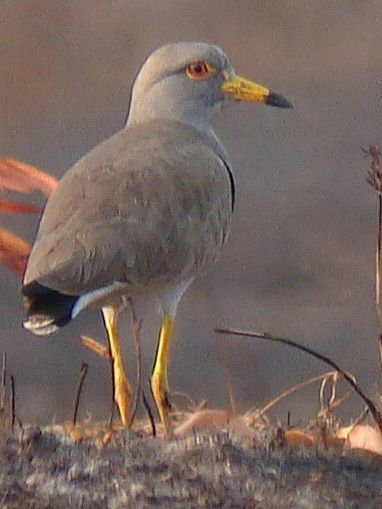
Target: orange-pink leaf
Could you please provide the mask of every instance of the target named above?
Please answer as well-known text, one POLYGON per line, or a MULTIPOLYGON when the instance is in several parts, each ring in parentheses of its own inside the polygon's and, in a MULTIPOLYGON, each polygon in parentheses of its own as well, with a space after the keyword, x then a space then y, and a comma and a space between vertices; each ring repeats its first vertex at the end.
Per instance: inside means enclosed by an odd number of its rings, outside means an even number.
POLYGON ((209 409, 205 409, 193 413, 180 425, 174 430, 175 437, 183 438, 197 431, 203 430, 220 431, 223 429, 227 429, 233 433, 237 437, 242 439, 247 438, 253 438, 254 432, 246 423, 244 417, 225 410, 209 409))
POLYGON ((374 454, 382 455, 382 438, 380 430, 370 425, 358 425, 354 426, 350 426, 341 428, 336 433, 337 438, 345 440, 344 448, 353 449, 361 449, 373 452, 374 454))
POLYGON ((0 199, 0 212, 17 213, 34 213, 38 214, 42 212, 42 208, 27 204, 8 200, 4 200, 0 199))
POLYGON ((59 182, 54 177, 33 166, 11 158, 0 158, 0 187, 19 192, 25 193, 29 193, 39 189, 44 195, 49 196, 56 188, 59 182))
POLYGON ((6 229, 0 227, 0 263, 3 263, 18 276, 22 276, 29 255, 31 250, 31 245, 25 240, 6 229))
POLYGON ((313 436, 305 431, 305 430, 293 428, 294 429, 288 429, 284 431, 285 440, 288 445, 296 446, 301 445, 308 447, 315 445, 315 440, 313 436))

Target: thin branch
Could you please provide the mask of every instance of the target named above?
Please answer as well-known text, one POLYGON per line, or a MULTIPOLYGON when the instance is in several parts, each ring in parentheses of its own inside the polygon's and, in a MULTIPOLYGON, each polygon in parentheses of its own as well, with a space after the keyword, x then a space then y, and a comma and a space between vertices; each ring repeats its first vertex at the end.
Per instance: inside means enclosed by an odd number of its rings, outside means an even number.
MULTIPOLYGON (((378 190, 378 227, 376 247, 375 277, 375 306, 376 314, 379 325, 380 331, 382 328, 381 290, 381 258, 382 236, 382 197, 381 190, 378 190)), ((378 343, 379 357, 380 367, 382 370, 382 350, 381 335, 380 333, 378 343)), ((378 169, 379 167, 379 157, 378 160, 378 169)))
POLYGON ((369 408, 367 407, 365 407, 361 414, 360 414, 354 422, 351 429, 349 433, 354 429, 354 427, 362 423, 365 419, 369 413, 369 408))
POLYGON ((377 318, 379 322, 380 329, 382 324, 381 299, 381 255, 382 233, 382 198, 381 191, 378 191, 378 226, 376 248, 375 278, 375 303, 377 318))
POLYGON ((154 437, 156 437, 156 429, 155 422, 152 411, 149 404, 144 391, 142 391, 142 398, 143 404, 147 412, 149 419, 151 427, 152 435, 154 437))
POLYGON ((81 396, 83 385, 88 371, 88 367, 89 367, 87 363, 83 362, 81 368, 77 387, 76 392, 75 403, 74 401, 73 417, 72 421, 74 426, 76 425, 77 419, 78 410, 81 396))
POLYGON ((16 421, 15 402, 15 395, 16 397, 15 390, 15 379, 13 375, 10 375, 11 385, 10 405, 11 415, 11 428, 12 432, 14 431, 15 421, 16 421))
POLYGON ((6 386, 6 362, 7 360, 6 353, 2 353, 2 361, 1 382, 0 403, 0 414, 4 414, 5 410, 5 406, 6 386))
POLYGON ((134 306, 133 301, 129 299, 131 322, 133 337, 135 347, 136 361, 136 388, 135 395, 129 419, 128 428, 130 428, 135 418, 137 410, 141 396, 142 389, 141 388, 141 374, 142 358, 140 338, 140 333, 142 325, 142 320, 138 319, 134 306))
POLYGON ((275 337, 266 332, 260 333, 235 329, 216 328, 214 332, 225 334, 253 338, 263 339, 284 344, 300 350, 322 361, 340 373, 353 389, 363 400, 369 409, 382 435, 382 417, 372 400, 365 394, 356 381, 354 377, 344 370, 335 362, 329 358, 307 347, 289 339, 279 337, 275 337))
POLYGON ((371 162, 366 179, 370 186, 376 191, 378 196, 377 203, 378 228, 376 242, 375 267, 375 310, 380 332, 378 343, 380 367, 382 371, 382 307, 381 266, 382 260, 381 256, 382 250, 382 170, 380 157, 382 154, 380 149, 374 145, 367 148, 362 148, 364 154, 371 157, 371 162))
POLYGON ((253 411, 255 419, 257 420, 267 413, 283 399, 287 397, 297 391, 316 382, 320 381, 327 378, 327 377, 332 376, 336 372, 331 371, 311 378, 295 385, 289 388, 276 397, 274 398, 258 411, 253 411))
POLYGON ((102 358, 109 360, 109 349, 105 346, 103 345, 99 342, 88 336, 83 335, 81 336, 81 340, 82 346, 83 346, 88 349, 95 353, 102 358))

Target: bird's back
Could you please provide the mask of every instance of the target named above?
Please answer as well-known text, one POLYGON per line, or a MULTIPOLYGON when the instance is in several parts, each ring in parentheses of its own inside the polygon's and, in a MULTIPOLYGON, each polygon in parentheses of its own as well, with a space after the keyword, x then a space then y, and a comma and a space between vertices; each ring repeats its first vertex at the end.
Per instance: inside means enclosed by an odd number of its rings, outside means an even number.
POLYGON ((190 278, 216 258, 228 234, 233 201, 233 181, 222 150, 216 139, 188 125, 173 121, 151 121, 133 126, 119 132, 87 154, 66 173, 46 206, 24 278, 24 286, 36 281, 49 288, 70 295, 77 295, 106 286, 116 281, 126 283, 133 288, 159 286, 190 278))

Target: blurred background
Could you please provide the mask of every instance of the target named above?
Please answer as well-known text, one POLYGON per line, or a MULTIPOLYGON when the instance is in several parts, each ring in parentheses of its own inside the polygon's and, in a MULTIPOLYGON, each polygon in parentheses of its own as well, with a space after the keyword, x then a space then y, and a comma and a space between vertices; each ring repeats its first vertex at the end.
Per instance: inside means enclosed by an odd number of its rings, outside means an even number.
MULTIPOLYGON (((328 369, 322 364, 284 346, 214 334, 215 326, 241 327, 294 338, 338 360, 370 393, 375 395, 380 379, 373 297, 374 250, 376 229, 376 197, 364 180, 369 161, 361 153, 360 146, 382 143, 382 14, 380 0, 295 1, 225 0, 49 0, 1 0, 0 25, 0 154, 26 161, 60 177, 77 159, 123 126, 133 78, 147 55, 158 45, 179 40, 207 40, 224 48, 238 72, 283 94, 295 105, 293 110, 282 110, 244 103, 220 113, 215 122, 217 133, 226 146, 237 175, 237 204, 230 239, 218 263, 206 277, 195 282, 179 306, 170 367, 170 386, 200 400, 206 398, 212 406, 228 407, 228 385, 240 410, 262 405, 292 384, 328 369)), ((99 312, 88 312, 54 336, 36 339, 21 328, 23 314, 19 281, 5 268, 0 266, 0 351, 8 354, 9 370, 16 376, 17 412, 23 421, 47 422, 69 418, 81 361, 90 363, 81 409, 98 419, 108 417, 110 396, 109 374, 106 362, 80 347, 80 333, 105 340, 99 312)), ((145 322, 142 331, 145 388, 154 355, 159 317, 153 304, 143 302, 138 309, 145 322)), ((287 400, 273 411, 283 421, 290 409, 292 424, 313 416, 317 406, 317 389, 310 389, 287 400)), ((32 241, 36 229, 37 217, 0 215, 1 223, 32 241)), ((129 340, 129 315, 121 323, 129 372, 134 376, 134 351, 129 340)), ((357 415, 364 405, 355 398, 342 409, 344 415, 357 415)), ((36 194, 30 201, 41 205, 44 199, 36 194)))

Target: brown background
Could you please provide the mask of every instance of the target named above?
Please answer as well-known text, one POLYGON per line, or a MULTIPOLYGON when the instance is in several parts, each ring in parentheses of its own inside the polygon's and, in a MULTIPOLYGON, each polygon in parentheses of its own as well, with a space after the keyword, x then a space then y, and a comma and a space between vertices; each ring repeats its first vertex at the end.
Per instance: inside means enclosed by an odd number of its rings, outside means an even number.
MULTIPOLYGON (((213 328, 221 324, 267 331, 299 339, 342 362, 373 393, 379 378, 373 298, 373 272, 376 199, 364 180, 367 165, 359 146, 382 141, 382 63, 381 4, 379 0, 295 1, 81 0, 0 0, 0 153, 30 162, 59 176, 84 153, 123 126, 132 79, 143 60, 157 45, 178 40, 208 40, 225 48, 238 72, 283 94, 296 105, 290 112, 244 104, 218 115, 216 129, 227 148, 236 171, 238 202, 230 240, 220 261, 207 277, 194 284, 179 309, 170 375, 172 389, 185 390, 197 399, 208 398, 212 405, 227 406, 227 378, 231 383, 240 409, 262 404, 288 385, 326 369, 301 354, 278 346, 214 335, 213 328)), ((81 360, 90 362, 84 408, 97 418, 107 416, 109 395, 108 374, 105 363, 79 347, 80 332, 103 337, 99 314, 90 312, 50 339, 36 339, 20 328, 23 314, 17 281, 5 268, 0 268, 1 293, 0 350, 8 352, 10 369, 16 377, 19 414, 23 420, 45 422, 68 417, 81 360)), ((139 306, 144 319, 145 381, 152 361, 158 317, 151 305, 139 306)), ((288 401, 275 412, 284 418, 287 409, 291 409, 293 422, 310 414, 316 406, 315 391, 288 401)), ((37 218, 0 216, 3 223, 32 240, 37 218)), ((353 401, 350 413, 357 414, 362 405, 353 401)), ((127 319, 122 322, 122 334, 127 337, 127 319)), ((37 194, 32 201, 42 202, 37 194)))

